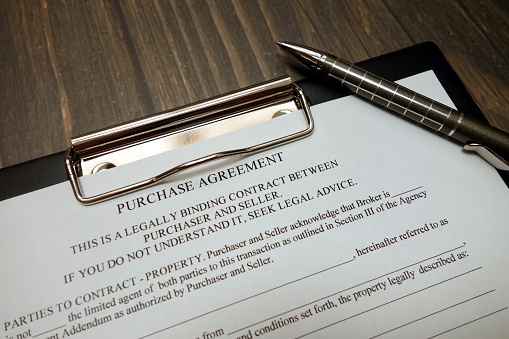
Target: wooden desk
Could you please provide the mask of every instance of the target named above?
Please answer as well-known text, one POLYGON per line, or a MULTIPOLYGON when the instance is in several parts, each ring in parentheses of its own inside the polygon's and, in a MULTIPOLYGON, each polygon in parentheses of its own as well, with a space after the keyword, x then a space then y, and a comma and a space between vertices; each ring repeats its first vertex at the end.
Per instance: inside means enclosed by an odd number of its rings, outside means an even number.
POLYGON ((438 45, 493 125, 509 132, 509 2, 502 0, 423 1, 373 0, 353 1, 279 0, 143 1, 99 0, 84 1, 30 0, 8 0, 0 2, 0 90, 1 113, 0 128, 0 168, 65 150, 71 137, 186 104, 290 73, 278 56, 275 40, 298 42, 329 51, 354 62, 380 55, 424 41, 433 41, 438 45))

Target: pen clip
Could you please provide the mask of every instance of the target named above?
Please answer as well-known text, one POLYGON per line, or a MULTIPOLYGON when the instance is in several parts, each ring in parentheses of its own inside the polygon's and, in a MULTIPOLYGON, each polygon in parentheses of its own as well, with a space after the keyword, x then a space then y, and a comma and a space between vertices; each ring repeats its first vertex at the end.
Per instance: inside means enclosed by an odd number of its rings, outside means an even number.
POLYGON ((464 149, 468 151, 473 151, 477 152, 479 156, 480 156, 494 167, 500 170, 505 171, 509 171, 509 162, 503 158, 487 146, 477 143, 471 143, 464 145, 464 149))

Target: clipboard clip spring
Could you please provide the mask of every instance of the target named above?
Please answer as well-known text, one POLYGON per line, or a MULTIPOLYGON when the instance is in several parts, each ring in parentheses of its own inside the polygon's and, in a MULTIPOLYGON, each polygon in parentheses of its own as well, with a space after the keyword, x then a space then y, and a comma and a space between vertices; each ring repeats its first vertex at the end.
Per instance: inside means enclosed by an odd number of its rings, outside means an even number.
POLYGON ((68 177, 76 199, 85 206, 105 201, 149 187, 177 173, 211 162, 229 157, 251 155, 306 137, 314 131, 314 125, 309 102, 301 88, 291 82, 290 78, 284 77, 190 105, 161 113, 71 139, 71 147, 67 150, 65 164, 68 177), (85 196, 79 181, 80 176, 95 173, 98 167, 113 167, 176 148, 264 121, 285 113, 302 110, 306 121, 306 126, 303 130, 268 141, 247 147, 221 151, 185 162, 150 178, 89 197, 85 196))

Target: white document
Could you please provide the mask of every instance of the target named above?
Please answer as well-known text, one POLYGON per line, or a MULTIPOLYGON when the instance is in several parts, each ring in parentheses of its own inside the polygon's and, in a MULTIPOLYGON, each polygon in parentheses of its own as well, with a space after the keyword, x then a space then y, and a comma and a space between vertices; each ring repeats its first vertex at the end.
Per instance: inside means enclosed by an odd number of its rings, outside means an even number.
MULTIPOLYGON (((404 337, 501 338, 509 333, 508 303, 509 269, 506 258, 509 251, 509 191, 493 168, 476 155, 464 152, 458 145, 352 96, 312 107, 317 129, 311 137, 260 154, 220 162, 180 175, 160 185, 87 208, 76 202, 67 182, 0 203, 0 320, 4 338, 120 337, 125 338, 230 338, 343 337, 347 338, 404 337)), ((297 113, 82 179, 89 195, 112 186, 143 178, 206 153, 237 147, 239 143, 296 129, 303 124, 297 113)), ((405 80, 401 83, 447 104, 451 104, 432 71, 405 80)))

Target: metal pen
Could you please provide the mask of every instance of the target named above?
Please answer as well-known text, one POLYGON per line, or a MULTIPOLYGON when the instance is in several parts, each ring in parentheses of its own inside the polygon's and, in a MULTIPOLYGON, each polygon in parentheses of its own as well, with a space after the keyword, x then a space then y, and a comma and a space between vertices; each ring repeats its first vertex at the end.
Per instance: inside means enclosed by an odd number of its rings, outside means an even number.
POLYGON ((321 76, 335 79, 355 93, 373 102, 390 109, 417 122, 463 143, 465 150, 475 151, 492 165, 501 170, 509 170, 509 134, 503 131, 468 116, 454 109, 371 73, 333 55, 302 45, 284 42, 276 42, 280 47, 309 69, 321 76))

